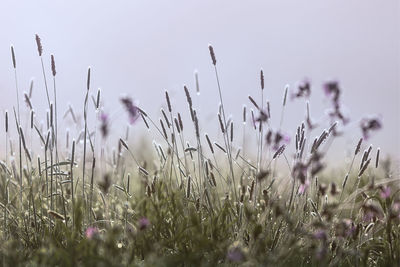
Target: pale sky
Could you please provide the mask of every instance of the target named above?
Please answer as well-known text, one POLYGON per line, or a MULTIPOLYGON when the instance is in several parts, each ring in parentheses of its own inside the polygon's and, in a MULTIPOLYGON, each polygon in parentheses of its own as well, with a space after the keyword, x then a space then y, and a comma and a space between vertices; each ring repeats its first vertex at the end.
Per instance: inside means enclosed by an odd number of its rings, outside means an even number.
MULTIPOLYGON (((204 131, 215 133, 218 125, 215 116, 219 102, 215 79, 207 45, 212 42, 216 52, 226 108, 237 122, 241 121, 242 105, 251 106, 247 98, 249 94, 256 97, 260 94, 259 83, 259 70, 263 67, 266 83, 266 97, 270 99, 274 126, 278 127, 284 85, 290 84, 292 90, 298 81, 308 76, 312 82, 311 110, 313 118, 324 120, 323 112, 329 103, 324 98, 321 85, 326 79, 337 78, 343 86, 342 102, 347 108, 352 121, 348 128, 346 137, 340 139, 333 149, 334 153, 340 157, 345 155, 345 149, 352 149, 360 136, 359 121, 364 115, 379 114, 383 117, 384 129, 367 141, 381 148, 383 153, 398 157, 400 149, 400 79, 400 13, 399 0, 379 0, 241 1, 231 0, 209 1, 182 0, 178 1, 72 1, 24 1, 0 0, 0 112, 11 110, 15 102, 13 73, 9 45, 14 44, 16 50, 20 90, 28 90, 30 78, 35 78, 33 102, 39 116, 43 118, 46 103, 43 82, 34 34, 38 33, 42 38, 45 62, 50 76, 50 52, 55 54, 57 69, 57 84, 60 110, 64 110, 68 102, 81 111, 85 90, 87 66, 92 66, 92 93, 96 93, 97 88, 101 87, 105 109, 121 120, 125 117, 119 101, 120 95, 129 94, 158 121, 160 107, 165 106, 164 89, 169 91, 175 108, 185 113, 187 109, 183 91, 183 84, 187 84, 195 97, 193 71, 198 70, 200 79, 201 95, 195 98, 204 131)), ((288 103, 283 129, 293 135, 296 126, 304 119, 305 109, 304 99, 288 103)), ((123 122, 115 122, 113 130, 116 134, 124 133, 123 122)), ((318 129, 313 135, 320 134, 318 129)))

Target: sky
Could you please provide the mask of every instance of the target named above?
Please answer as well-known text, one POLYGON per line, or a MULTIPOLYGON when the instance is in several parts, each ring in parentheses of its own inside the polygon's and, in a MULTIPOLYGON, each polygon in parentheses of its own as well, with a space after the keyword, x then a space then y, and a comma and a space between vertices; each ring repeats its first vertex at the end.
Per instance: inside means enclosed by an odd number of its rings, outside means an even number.
MULTIPOLYGON (((57 72, 57 93, 60 117, 69 104, 81 112, 85 92, 87 68, 91 65, 92 73, 91 94, 96 95, 97 88, 101 88, 104 110, 113 116, 113 133, 120 136, 124 131, 126 118, 119 100, 122 95, 129 95, 157 121, 160 116, 160 108, 165 107, 164 90, 169 91, 174 109, 188 113, 183 90, 184 83, 190 88, 201 118, 201 126, 204 131, 217 134, 218 124, 216 117, 219 101, 214 72, 208 50, 208 44, 212 44, 215 50, 226 110, 236 122, 240 122, 243 104, 252 107, 247 95, 260 96, 259 74, 261 67, 265 74, 265 96, 271 102, 272 124, 279 128, 283 91, 286 84, 294 91, 297 82, 307 77, 312 81, 312 94, 310 100, 311 115, 323 127, 328 127, 324 113, 329 104, 322 91, 322 83, 330 78, 339 80, 343 91, 342 101, 352 121, 346 128, 347 134, 333 145, 332 152, 337 157, 347 156, 354 148, 361 134, 359 127, 360 118, 378 113, 383 118, 384 128, 365 143, 380 147, 383 155, 400 156, 400 8, 398 0, 377 1, 373 0, 247 1, 228 0, 210 1, 181 0, 173 1, 75 1, 23 1, 1 0, 0 5, 0 113, 11 110, 15 102, 15 84, 9 45, 15 46, 18 68, 18 80, 20 91, 28 91, 30 79, 34 79, 33 103, 39 120, 44 118, 46 106, 44 85, 34 35, 39 34, 43 43, 45 68, 50 78, 50 53, 55 55, 57 72), (194 70, 198 71, 201 92, 198 97, 195 93, 194 70)), ((291 135, 305 117, 305 100, 288 101, 282 129, 291 135)), ((132 126, 131 132, 142 132, 143 126, 132 126)), ((61 120, 62 125, 69 127, 67 120, 61 120)), ((320 129, 311 134, 319 135, 320 129)))

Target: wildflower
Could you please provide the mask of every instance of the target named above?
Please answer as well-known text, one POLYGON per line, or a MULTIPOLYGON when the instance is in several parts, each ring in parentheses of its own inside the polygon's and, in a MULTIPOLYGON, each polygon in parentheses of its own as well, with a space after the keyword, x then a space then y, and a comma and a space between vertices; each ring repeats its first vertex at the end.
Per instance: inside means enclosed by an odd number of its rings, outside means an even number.
POLYGON ((356 233, 357 228, 352 220, 348 219, 344 219, 338 223, 335 228, 335 231, 336 235, 340 237, 345 238, 349 237, 356 233))
POLYGON ((121 98, 121 101, 128 113, 130 122, 132 124, 136 122, 136 121, 139 117, 139 110, 137 106, 135 105, 130 97, 123 97, 125 98, 121 98))
POLYGON ((286 145, 289 144, 290 140, 290 137, 287 135, 279 131, 275 132, 274 132, 271 130, 269 130, 266 135, 265 137, 267 145, 272 145, 272 147, 275 151, 279 149, 282 145, 286 145))
POLYGON ((313 233, 312 237, 313 235, 313 238, 320 240, 325 240, 327 239, 327 235, 325 231, 321 229, 317 230, 313 233))
POLYGON ((228 260, 234 262, 240 262, 244 260, 244 254, 240 247, 236 246, 234 247, 228 251, 227 256, 228 260))
POLYGON ((387 186, 382 186, 380 187, 381 193, 380 191, 380 196, 382 199, 386 199, 390 197, 391 192, 391 188, 387 186))
POLYGON ((380 118, 378 117, 372 117, 368 118, 365 118, 361 120, 360 125, 361 130, 364 137, 364 139, 368 139, 370 136, 370 132, 375 131, 376 131, 382 128, 382 122, 380 118))
POLYGON ((311 94, 311 84, 309 79, 307 78, 305 78, 299 83, 297 87, 297 91, 293 93, 291 97, 292 99, 296 98, 300 98, 303 97, 308 98, 311 94))
POLYGON ((310 182, 308 178, 302 185, 301 183, 298 191, 299 194, 304 194, 305 192, 308 188, 310 184, 310 182))
POLYGON ((316 252, 316 254, 315 255, 318 260, 322 260, 325 256, 327 252, 327 251, 326 247, 320 247, 316 252))
POLYGON ((139 231, 140 229, 141 231, 145 230, 150 226, 150 222, 146 217, 141 217, 143 218, 139 219, 138 224, 139 231))
POLYGON ((104 138, 108 136, 109 131, 109 127, 108 122, 109 124, 109 118, 107 114, 103 112, 102 112, 100 116, 101 125, 100 127, 101 133, 103 137, 104 138))
MULTIPOLYGON (((341 90, 339 84, 339 82, 335 80, 330 80, 332 81, 325 82, 323 86, 323 89, 325 93, 325 95, 331 99, 333 106, 333 110, 329 111, 328 114, 331 118, 333 120, 339 119, 344 125, 348 123, 350 121, 348 117, 344 115, 343 110, 342 112, 342 107, 340 104, 340 98, 341 90)), ((336 131, 334 131, 334 134, 336 134, 336 131)))
POLYGON ((339 82, 335 80, 330 80, 332 81, 328 81, 323 84, 323 89, 327 97, 331 97, 333 101, 333 102, 338 103, 340 95, 340 93, 339 82))
POLYGON ((88 227, 85 232, 85 235, 87 239, 92 239, 98 236, 99 232, 99 231, 97 227, 88 227))
POLYGON ((362 209, 364 213, 363 220, 366 222, 372 221, 376 221, 378 219, 383 218, 383 214, 381 210, 376 205, 372 204, 364 204, 362 207, 362 209))
POLYGON ((390 218, 393 219, 397 218, 400 219, 400 201, 398 201, 394 203, 393 204, 390 210, 390 218))
POLYGON ((308 167, 307 165, 301 162, 297 162, 293 168, 293 172, 292 170, 293 176, 294 178, 300 180, 301 184, 305 184, 306 180, 307 171, 308 167))

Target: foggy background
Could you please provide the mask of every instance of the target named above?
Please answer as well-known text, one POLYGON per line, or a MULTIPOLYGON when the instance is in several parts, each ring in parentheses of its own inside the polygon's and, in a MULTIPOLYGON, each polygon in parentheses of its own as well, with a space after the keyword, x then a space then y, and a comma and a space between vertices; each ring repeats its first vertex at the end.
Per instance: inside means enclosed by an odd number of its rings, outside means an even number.
MULTIPOLYGON (((40 63, 33 34, 38 33, 42 40, 46 70, 50 79, 50 54, 54 54, 56 59, 59 124, 69 128, 68 122, 60 120, 69 102, 78 113, 82 111, 88 65, 92 67, 92 81, 91 92, 94 96, 100 87, 105 110, 112 115, 113 123, 112 134, 119 136, 125 132, 127 117, 119 101, 120 96, 125 94, 132 97, 158 122, 160 108, 165 107, 164 90, 169 91, 174 109, 187 114, 187 106, 182 84, 187 84, 198 109, 203 131, 217 135, 218 125, 216 115, 219 101, 213 68, 207 47, 210 42, 215 48, 226 109, 238 126, 241 125, 243 103, 252 108, 247 95, 260 99, 259 70, 264 69, 266 87, 265 96, 271 102, 272 124, 278 128, 284 87, 288 83, 293 91, 297 82, 308 76, 312 82, 311 117, 321 121, 321 126, 326 127, 324 111, 330 105, 322 92, 322 83, 331 78, 338 79, 343 89, 342 102, 347 108, 351 123, 346 127, 347 135, 334 142, 331 153, 339 159, 352 153, 360 135, 359 120, 366 115, 382 114, 384 127, 365 143, 381 147, 382 152, 399 158, 400 144, 400 107, 399 0, 376 1, 372 0, 298 1, 193 1, 21 1, 1 0, 0 5, 0 106, 2 126, 4 110, 11 110, 16 101, 14 79, 9 46, 15 45, 20 91, 28 91, 30 80, 34 78, 33 104, 39 120, 44 119, 47 106, 40 63), (201 95, 195 96, 194 70, 199 73, 201 95)), ((305 99, 288 101, 282 130, 293 136, 295 128, 305 117, 305 99)), ((143 123, 131 126, 131 132, 137 137, 143 130, 143 123)), ((186 130, 190 131, 189 120, 185 116, 186 130)), ((319 129, 312 133, 312 137, 321 134, 319 129)))

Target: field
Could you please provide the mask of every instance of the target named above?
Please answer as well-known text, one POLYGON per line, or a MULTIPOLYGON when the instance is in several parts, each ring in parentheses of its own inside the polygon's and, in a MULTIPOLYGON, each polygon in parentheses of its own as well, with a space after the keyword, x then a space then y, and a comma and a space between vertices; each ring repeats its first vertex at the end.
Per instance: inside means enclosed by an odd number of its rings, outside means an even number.
POLYGON ((191 94, 196 93, 196 88, 181 88, 187 99, 187 110, 175 110, 167 90, 164 96, 165 108, 160 119, 155 119, 145 112, 146 103, 139 107, 130 96, 120 98, 130 124, 143 124, 149 129, 145 140, 160 140, 143 144, 129 140, 129 132, 121 139, 110 134, 110 116, 103 111, 101 91, 91 89, 91 68, 88 69, 84 102, 80 110, 58 110, 56 58, 51 54, 51 68, 46 68, 40 36, 36 36, 38 59, 42 67, 48 106, 47 118, 37 118, 31 100, 32 91, 23 93, 18 85, 18 64, 16 51, 11 46, 11 62, 16 81, 14 110, 5 112, 2 133, 5 151, 1 151, 0 184, 1 238, 0 253, 3 266, 290 266, 400 266, 400 190, 398 173, 394 172, 390 159, 380 155, 380 150, 367 145, 366 139, 382 128, 380 119, 369 117, 361 120, 359 140, 354 141, 351 164, 344 163, 341 177, 333 176, 329 170, 330 163, 326 156, 333 141, 341 132, 340 127, 349 121, 341 109, 341 84, 337 81, 328 81, 322 86, 330 107, 328 127, 314 138, 316 126, 309 113, 301 125, 294 125, 295 136, 287 136, 278 125, 270 125, 270 105, 282 105, 281 124, 285 115, 285 108, 292 100, 307 99, 311 92, 310 84, 306 79, 296 87, 282 91, 282 103, 269 103, 264 96, 264 73, 260 71, 260 96, 244 99, 243 119, 233 122, 224 106, 224 88, 219 82, 217 58, 213 48, 209 45, 210 65, 216 76, 216 94, 220 99, 218 118, 220 139, 203 133, 191 94), (72 120, 78 130, 67 132, 58 124, 62 114, 72 120), (253 141, 248 144, 240 137, 243 131, 253 141), (190 119, 184 122, 182 113, 190 119), (112 145, 118 143, 114 151, 112 145))

